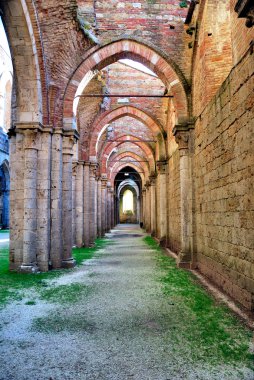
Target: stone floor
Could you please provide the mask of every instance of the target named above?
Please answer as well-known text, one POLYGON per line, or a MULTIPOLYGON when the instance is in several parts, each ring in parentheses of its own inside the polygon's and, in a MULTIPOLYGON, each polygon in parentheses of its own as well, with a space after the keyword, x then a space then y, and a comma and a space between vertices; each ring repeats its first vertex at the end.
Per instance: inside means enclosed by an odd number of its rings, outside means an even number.
POLYGON ((49 290, 58 291, 60 286, 80 286, 78 296, 75 302, 66 302, 66 294, 59 293, 59 302, 51 302, 50 292, 47 300, 40 299, 34 292, 21 301, 7 305, 0 313, 1 336, 0 341, 0 380, 7 380, 97 380, 153 380, 228 379, 232 380, 253 379, 253 372, 247 368, 238 369, 227 365, 212 365, 205 362, 193 364, 189 359, 190 350, 182 340, 183 349, 179 352, 173 338, 178 332, 172 329, 172 322, 168 318, 172 312, 172 304, 162 290, 162 286, 159 280, 162 270, 156 264, 154 249, 145 244, 143 240, 144 234, 137 225, 122 225, 116 227, 108 236, 112 243, 103 248, 96 257, 85 262, 85 264, 51 282, 49 290))

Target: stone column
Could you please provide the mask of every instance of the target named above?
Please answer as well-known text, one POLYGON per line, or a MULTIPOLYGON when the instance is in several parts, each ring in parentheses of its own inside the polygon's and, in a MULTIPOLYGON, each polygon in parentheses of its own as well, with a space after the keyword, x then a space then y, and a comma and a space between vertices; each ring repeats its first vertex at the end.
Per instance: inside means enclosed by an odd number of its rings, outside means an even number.
POLYGON ((65 268, 70 268, 75 265, 75 261, 72 256, 72 192, 72 166, 73 146, 76 139, 75 131, 73 130, 68 131, 66 130, 63 135, 63 197, 62 195, 63 203, 63 244, 62 267, 65 268))
POLYGON ((37 193, 37 214, 38 212, 37 221, 37 263, 40 271, 47 271, 51 266, 50 259, 51 221, 50 202, 51 172, 51 157, 52 137, 53 129, 49 127, 45 127, 41 130, 40 145, 38 152, 37 193))
POLYGON ((105 208, 105 233, 108 232, 108 189, 106 184, 105 193, 105 204, 104 202, 105 208))
POLYGON ((76 243, 76 176, 77 162, 73 162, 72 171, 72 228, 73 244, 75 247, 76 243))
POLYGON ((109 232, 111 228, 111 190, 110 181, 107 185, 107 231, 109 232))
POLYGON ((102 178, 101 183, 101 220, 102 224, 101 225, 102 236, 105 236, 106 228, 106 198, 107 184, 107 180, 106 178, 102 178))
POLYGON ((115 202, 114 213, 115 221, 114 225, 120 224, 119 223, 119 199, 117 195, 115 195, 115 202))
POLYGON ((83 161, 79 161, 77 162, 76 171, 76 186, 75 197, 76 203, 75 207, 76 211, 76 221, 75 225, 76 229, 75 242, 78 248, 83 246, 84 238, 84 194, 83 196, 84 190, 84 163, 83 161))
POLYGON ((140 223, 140 196, 137 196, 137 223, 140 223))
POLYGON ((96 226, 97 217, 96 214, 96 207, 95 209, 96 203, 96 179, 95 181, 96 176, 97 164, 91 162, 90 167, 89 187, 89 191, 90 197, 89 195, 90 211, 90 219, 89 217, 90 232, 89 241, 90 245, 93 245, 96 238, 97 229, 96 226))
POLYGON ((149 232, 151 231, 151 211, 150 206, 151 208, 150 190, 150 183, 148 180, 146 183, 146 231, 149 232))
POLYGON ((145 230, 146 226, 145 228, 146 224, 146 191, 145 186, 142 190, 142 209, 143 227, 145 230))
POLYGON ((62 196, 62 175, 63 171, 62 160, 62 129, 54 129, 52 137, 52 153, 51 176, 51 235, 50 258, 50 263, 53 269, 60 268, 62 264, 63 241, 62 224, 62 207, 63 203, 62 196))
POLYGON ((154 236, 156 235, 156 177, 157 176, 153 175, 149 177, 151 186, 150 187, 150 197, 151 203, 150 207, 151 213, 151 235, 154 236))
POLYGON ((157 199, 158 211, 157 215, 158 217, 158 228, 160 243, 163 246, 167 245, 166 244, 167 228, 167 196, 166 175, 167 161, 157 161, 158 177, 157 176, 158 188, 158 195, 157 199))
POLYGON ((115 209, 114 205, 115 207, 114 202, 114 191, 112 187, 111 192, 111 228, 114 228, 115 224, 115 209))
POLYGON ((90 162, 85 161, 84 166, 84 181, 83 190, 84 188, 83 194, 84 214, 84 246, 88 248, 90 241, 90 162))
POLYGON ((23 215, 20 209, 20 215, 18 219, 18 206, 24 207, 22 202, 18 201, 17 196, 19 192, 19 186, 22 185, 22 179, 23 175, 22 171, 18 170, 18 166, 23 164, 23 157, 20 157, 20 152, 23 151, 23 135, 19 134, 18 136, 13 128, 8 134, 9 136, 10 168, 10 249, 9 247, 10 255, 10 265, 9 263, 10 270, 17 270, 21 266, 22 262, 22 256, 23 237, 20 233, 21 227, 23 231, 23 215), (18 147, 21 145, 22 146, 22 150, 18 147), (19 181, 20 183, 18 187, 19 181))
POLYGON ((190 130, 194 126, 186 124, 188 125, 178 125, 174 127, 173 131, 178 147, 180 155, 180 192, 181 200, 180 198, 181 206, 181 249, 178 258, 178 265, 182 267, 190 268, 194 265, 193 261, 193 257, 192 224, 192 186, 191 171, 190 142, 190 130))
POLYGON ((24 149, 24 210, 23 255, 22 265, 20 267, 20 271, 25 272, 34 272, 38 270, 36 253, 37 255, 37 183, 37 175, 38 153, 38 138, 37 131, 27 129, 23 131, 24 137, 23 145, 24 149))
POLYGON ((99 177, 97 177, 97 234, 98 238, 101 238, 102 234, 102 219, 101 221, 102 210, 101 203, 102 205, 101 194, 102 193, 101 186, 101 178, 99 177))
POLYGON ((98 236, 97 231, 98 227, 97 224, 97 220, 98 216, 97 218, 98 201, 98 190, 97 186, 98 182, 97 181, 97 176, 95 179, 95 203, 94 210, 95 208, 94 223, 94 235, 96 240, 98 236))

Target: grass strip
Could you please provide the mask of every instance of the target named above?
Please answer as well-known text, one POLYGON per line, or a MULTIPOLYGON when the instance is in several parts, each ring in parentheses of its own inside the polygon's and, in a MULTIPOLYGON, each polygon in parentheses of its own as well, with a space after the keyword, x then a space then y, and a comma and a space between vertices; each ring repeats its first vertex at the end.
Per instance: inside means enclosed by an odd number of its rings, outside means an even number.
MULTIPOLYGON (((55 279, 70 271, 69 269, 53 270, 48 272, 42 273, 27 274, 9 271, 9 248, 7 244, 6 246, 0 249, 0 307, 4 306, 8 301, 15 300, 22 300, 25 295, 25 291, 28 289, 33 289, 37 292, 39 292, 47 297, 45 292, 45 288, 48 287, 48 280, 55 279)), ((73 256, 76 261, 77 265, 81 265, 84 261, 92 258, 102 248, 109 243, 106 239, 97 239, 93 247, 83 248, 73 248, 73 256)), ((29 301, 33 303, 33 300, 29 301)))
POLYGON ((199 283, 194 274, 186 270, 177 267, 174 259, 165 255, 165 252, 160 248, 155 240, 151 236, 143 238, 147 245, 154 249, 157 253, 156 258, 157 264, 161 270, 162 276, 158 277, 161 283, 164 295, 169 299, 172 305, 172 314, 169 318, 175 323, 176 329, 176 335, 172 334, 171 339, 176 339, 180 343, 179 347, 184 344, 189 347, 190 355, 194 361, 204 361, 213 364, 230 364, 238 367, 241 363, 254 370, 254 356, 249 350, 249 344, 253 333, 237 319, 226 305, 215 300, 199 283))

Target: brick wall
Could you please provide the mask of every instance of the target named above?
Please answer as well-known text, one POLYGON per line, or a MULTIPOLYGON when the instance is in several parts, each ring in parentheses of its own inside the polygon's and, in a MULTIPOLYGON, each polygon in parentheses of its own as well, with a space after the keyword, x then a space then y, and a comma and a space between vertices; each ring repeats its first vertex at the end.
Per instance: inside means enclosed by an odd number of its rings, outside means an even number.
POLYGON ((219 0, 203 0, 196 6, 194 14, 189 27, 194 26, 195 30, 192 37, 193 43, 193 62, 192 75, 193 85, 192 89, 193 103, 193 112, 195 116, 200 114, 211 99, 215 94, 222 83, 228 75, 232 67, 232 51, 231 36, 230 13, 230 8, 227 2, 219 0), (196 38, 196 43, 193 42, 196 38))

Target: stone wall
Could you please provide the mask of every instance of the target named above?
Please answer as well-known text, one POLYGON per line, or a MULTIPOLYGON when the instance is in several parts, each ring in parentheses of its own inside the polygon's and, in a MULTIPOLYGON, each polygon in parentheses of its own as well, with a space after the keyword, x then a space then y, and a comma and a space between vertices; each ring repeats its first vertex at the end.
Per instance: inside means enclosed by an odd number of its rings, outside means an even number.
POLYGON ((253 221, 254 217, 253 170, 254 155, 253 148, 254 92, 254 61, 251 48, 234 68, 217 93, 201 115, 197 118, 195 126, 195 151, 194 166, 196 225, 197 254, 198 266, 202 272, 223 288, 226 292, 245 306, 250 309, 254 307, 254 259, 253 255, 254 243, 253 221))

